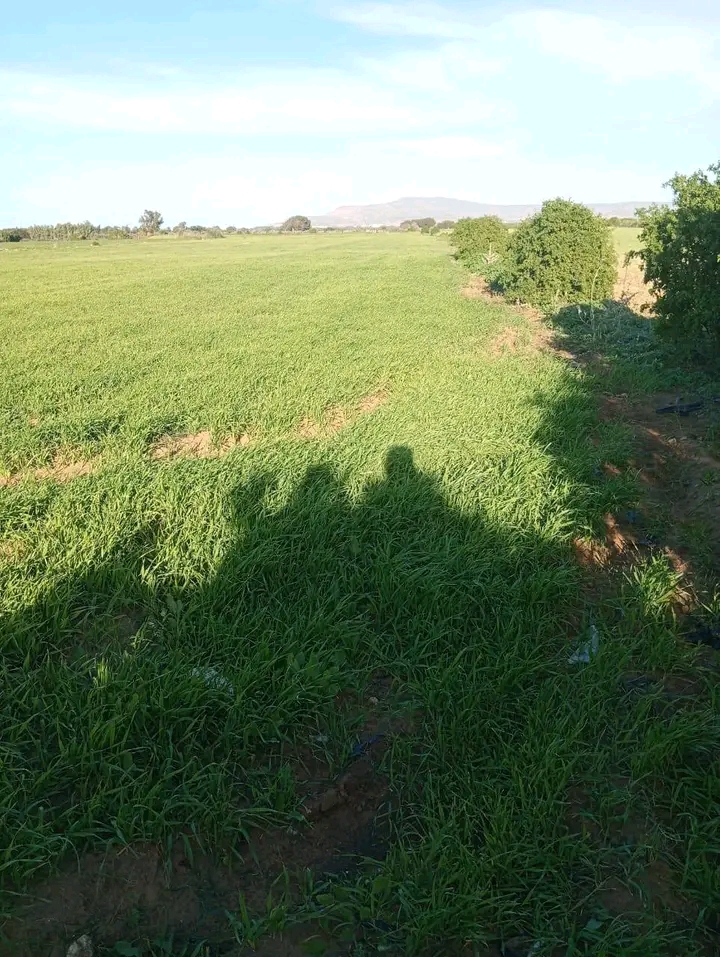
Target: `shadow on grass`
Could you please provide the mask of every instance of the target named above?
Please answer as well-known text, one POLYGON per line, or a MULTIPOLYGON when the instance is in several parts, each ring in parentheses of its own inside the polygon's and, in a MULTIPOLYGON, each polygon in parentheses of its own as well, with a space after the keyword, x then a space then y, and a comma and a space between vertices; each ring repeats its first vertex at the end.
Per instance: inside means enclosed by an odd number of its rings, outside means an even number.
MULTIPOLYGON (((616 607, 590 609, 581 592, 581 573, 570 557, 567 522, 589 520, 605 494, 582 485, 592 451, 585 438, 592 406, 579 384, 544 419, 537 440, 555 454, 554 481, 571 483, 577 502, 567 521, 527 522, 490 516, 468 505, 480 495, 421 472, 407 446, 388 449, 384 477, 351 496, 345 477, 328 464, 311 468, 281 505, 277 476, 264 474, 230 492, 232 543, 209 581, 189 585, 163 574, 161 542, 173 533, 152 520, 129 531, 125 542, 80 578, 56 583, 44 600, 3 620, 2 818, 3 878, 7 892, 88 846, 96 851, 19 898, 22 915, 5 926, 16 953, 90 932, 102 944, 169 933, 229 946, 228 911, 238 940, 309 919, 407 953, 461 953, 525 931, 532 940, 610 946, 615 954, 663 953, 674 937, 686 935, 696 910, 674 902, 667 921, 630 888, 618 906, 602 890, 635 867, 640 887, 650 839, 640 825, 620 840, 615 818, 651 815, 650 807, 683 812, 708 842, 712 824, 697 789, 706 787, 707 754, 719 741, 706 709, 653 712, 654 694, 631 696, 624 681, 627 671, 664 673, 680 661, 662 594, 669 572, 654 566, 639 572, 616 607), (378 814, 390 820, 377 865, 323 885, 323 875, 356 851, 368 853, 367 833, 378 814), (586 669, 568 666, 570 643, 588 638, 591 610, 602 633, 601 655, 586 669), (316 888, 299 882, 278 912, 264 902, 283 869, 309 868, 316 888), (258 923, 238 909, 238 892, 259 909, 258 923), (646 781, 663 776, 669 789, 646 792, 646 781), (593 828, 575 827, 573 814, 593 820, 593 828), (108 842, 131 852, 98 852, 108 842)), ((713 885, 706 845, 696 838, 694 871, 683 875, 696 900, 707 904, 713 885)), ((198 535, 214 534, 205 514, 198 511, 198 535)))

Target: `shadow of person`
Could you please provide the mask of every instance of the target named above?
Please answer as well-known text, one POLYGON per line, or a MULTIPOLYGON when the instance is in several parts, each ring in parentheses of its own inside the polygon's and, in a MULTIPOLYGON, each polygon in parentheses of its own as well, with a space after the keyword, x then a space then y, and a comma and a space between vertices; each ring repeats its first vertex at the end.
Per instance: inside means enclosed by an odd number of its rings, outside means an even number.
MULTIPOLYGON (((245 487, 234 492, 236 541, 210 585, 191 599, 197 618, 195 626, 232 668, 257 677, 262 660, 282 669, 285 657, 301 653, 305 660, 341 660, 355 673, 390 666, 419 674, 416 667, 476 647, 479 654, 510 653, 520 639, 528 640, 519 614, 507 613, 509 587, 516 601, 546 610, 562 593, 557 546, 529 529, 511 528, 489 519, 482 509, 462 512, 448 502, 439 480, 419 470, 409 447, 395 445, 386 453, 384 475, 353 496, 340 475, 326 464, 311 468, 283 506, 275 509, 265 499, 248 497, 245 487)), ((313 697, 310 674, 304 698, 313 697)), ((284 683, 276 672, 271 684, 284 683)))
MULTIPOLYGON (((538 659, 553 655, 554 609, 568 591, 556 545, 533 530, 512 527, 477 507, 457 507, 443 489, 450 484, 421 471, 407 446, 394 446, 387 451, 382 476, 355 489, 349 477, 327 463, 313 466, 289 492, 287 475, 261 474, 227 492, 231 543, 209 581, 189 586, 168 567, 160 530, 150 522, 84 574, 58 583, 41 602, 0 622, 6 645, 7 738, 15 743, 11 759, 23 776, 23 802, 0 820, 0 838, 13 842, 19 859, 31 849, 33 871, 59 863, 73 842, 78 850, 105 842, 170 844, 182 832, 209 838, 212 846, 240 840, 247 829, 289 817, 297 806, 291 767, 279 752, 305 747, 319 729, 336 729, 339 753, 347 749, 354 726, 338 714, 338 693, 366 689, 379 669, 423 711, 427 752, 438 753, 436 772, 450 779, 479 763, 494 767, 527 707, 527 682, 538 679, 538 659), (110 621, 121 603, 135 605, 141 623, 134 634, 107 638, 110 621), (37 821, 25 815, 24 804, 42 799, 44 811, 37 821), (45 688, 42 708, 32 688, 45 688), (80 644, 80 656, 67 653, 71 644, 80 644)), ((132 896, 107 895, 109 912, 96 893, 93 919, 121 938, 135 906, 132 896)), ((32 923, 56 934, 58 907, 32 911, 32 923)), ((166 918, 162 894, 141 929, 153 934, 166 918)), ((61 878, 41 888, 47 901, 67 900, 61 878)), ((63 910, 63 927, 80 927, 88 914, 63 910)), ((176 480, 207 483, 209 473, 179 473, 176 480)), ((88 883, 99 879, 90 862, 84 862, 88 883)))

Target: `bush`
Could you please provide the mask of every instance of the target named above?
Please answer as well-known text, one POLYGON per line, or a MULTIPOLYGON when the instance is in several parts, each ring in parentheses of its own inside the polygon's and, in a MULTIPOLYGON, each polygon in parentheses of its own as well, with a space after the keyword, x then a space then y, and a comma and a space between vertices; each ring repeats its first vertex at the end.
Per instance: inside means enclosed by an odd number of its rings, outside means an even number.
POLYGON ((708 168, 713 178, 700 171, 689 176, 677 175, 668 182, 674 193, 673 205, 640 210, 642 249, 635 254, 643 262, 646 282, 650 283, 657 300, 655 307, 660 332, 667 337, 690 345, 701 342, 716 350, 720 348, 720 164, 708 168))
POLYGON ((456 258, 474 272, 493 278, 501 267, 508 247, 509 235, 507 228, 496 215, 477 218, 465 218, 458 221, 450 234, 450 242, 456 249, 456 258))
POLYGON ((311 222, 308 217, 300 215, 295 215, 286 220, 281 227, 283 231, 296 232, 304 232, 311 229, 311 222))
POLYGON ((20 242, 23 238, 21 229, 9 228, 7 229, 0 229, 0 242, 20 242))
POLYGON ((553 311, 563 305, 587 302, 598 302, 611 297, 617 276, 617 259, 610 230, 605 221, 583 205, 561 199, 545 202, 540 213, 522 222, 512 235, 505 264, 499 282, 508 298, 524 301, 547 311, 553 311))

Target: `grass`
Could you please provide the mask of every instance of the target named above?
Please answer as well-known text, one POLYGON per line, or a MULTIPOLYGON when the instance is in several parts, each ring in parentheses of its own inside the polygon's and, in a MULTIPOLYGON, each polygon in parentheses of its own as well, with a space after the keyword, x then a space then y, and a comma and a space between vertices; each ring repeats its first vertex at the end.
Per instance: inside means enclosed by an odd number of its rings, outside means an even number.
MULTIPOLYGON (((166 847, 181 833, 220 853, 242 853, 252 828, 299 827, 294 770, 298 749, 316 748, 331 769, 344 768, 364 718, 337 705, 339 693, 365 702, 379 674, 392 683, 387 708, 416 714, 408 733, 394 735, 381 761, 392 785, 389 852, 375 867, 307 886, 279 909, 233 912, 227 924, 239 942, 304 920, 339 936, 364 928, 354 953, 485 954, 494 942, 524 935, 540 954, 700 954, 718 912, 716 686, 706 676, 702 695, 668 703, 663 676, 697 674, 692 651, 678 641, 671 609, 678 576, 661 557, 631 568, 613 592, 587 590, 571 540, 599 532, 605 512, 633 506, 638 494, 631 480, 598 478, 601 463, 628 455, 621 435, 597 426, 596 398, 582 373, 558 357, 531 347, 532 327, 509 308, 460 296, 464 276, 440 240, 404 234, 45 245, 1 249, 3 364, 0 385, 0 630, 0 872, 5 914, 22 913, 21 889, 89 848, 149 841, 166 847), (219 446, 231 436, 249 437, 220 456, 154 460, 151 449, 160 436, 206 431, 219 446), (600 653, 587 665, 568 665, 569 654, 595 627, 600 653), (654 900, 648 875, 660 861, 673 875, 673 892, 654 900), (52 472, 65 462, 90 463, 89 473, 59 483, 52 472), (492 348, 509 325, 518 328, 517 347, 492 348), (647 675, 651 690, 638 694, 627 675, 647 675)), ((139 931, 135 950, 155 953, 139 931)))
POLYGON ((612 231, 615 243, 619 256, 622 260, 626 254, 632 250, 639 248, 639 239, 640 229, 633 227, 614 227, 612 231))

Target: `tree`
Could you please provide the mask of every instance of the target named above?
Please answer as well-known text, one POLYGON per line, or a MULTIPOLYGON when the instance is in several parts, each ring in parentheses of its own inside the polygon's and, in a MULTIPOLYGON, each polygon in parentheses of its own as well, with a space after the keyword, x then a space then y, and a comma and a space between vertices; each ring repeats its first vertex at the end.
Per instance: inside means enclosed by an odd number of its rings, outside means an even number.
POLYGON ((164 221, 162 215, 159 211, 145 209, 139 220, 140 227, 146 234, 151 235, 158 232, 164 221))
POLYGON ((285 221, 281 227, 283 231, 294 232, 304 232, 309 230, 312 224, 308 217, 301 215, 294 215, 285 221))
POLYGON ((486 216, 478 218, 463 218, 456 223, 450 234, 449 241, 456 250, 455 257, 472 271, 494 279, 506 253, 509 240, 509 233, 507 228, 497 216, 486 216))
POLYGON ((543 204, 541 212, 521 223, 510 239, 506 260, 498 279, 507 297, 532 304, 546 311, 552 311, 563 305, 604 300, 611 296, 617 275, 617 260, 610 230, 607 223, 585 206, 564 199, 554 199, 543 204))
POLYGON ((668 182, 675 197, 672 205, 639 210, 642 248, 636 254, 644 265, 645 278, 656 296, 655 312, 659 322, 659 330, 669 338, 691 345, 701 342, 716 350, 720 349, 720 163, 709 167, 710 176, 700 170, 689 176, 677 174, 668 182))
POLYGON ((426 217, 424 218, 417 218, 403 221, 400 225, 400 228, 406 230, 411 230, 429 233, 436 223, 435 219, 431 217, 426 217))

